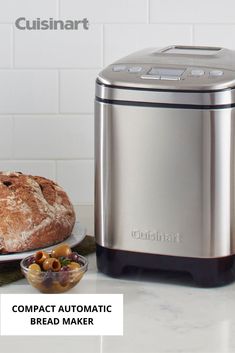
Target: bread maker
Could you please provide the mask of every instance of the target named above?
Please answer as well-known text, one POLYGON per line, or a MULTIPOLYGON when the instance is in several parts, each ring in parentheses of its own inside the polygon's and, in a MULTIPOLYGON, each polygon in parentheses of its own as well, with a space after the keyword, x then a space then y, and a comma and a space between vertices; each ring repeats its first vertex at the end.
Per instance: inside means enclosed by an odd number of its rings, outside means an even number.
POLYGON ((119 276, 127 268, 131 266, 152 269, 183 271, 191 274, 196 284, 204 286, 222 285, 231 282, 235 276, 234 158, 235 82, 235 52, 227 49, 215 47, 172 46, 161 49, 146 49, 130 55, 110 65, 99 74, 96 83, 95 116, 95 232, 97 247, 97 265, 99 270, 112 276, 119 276))

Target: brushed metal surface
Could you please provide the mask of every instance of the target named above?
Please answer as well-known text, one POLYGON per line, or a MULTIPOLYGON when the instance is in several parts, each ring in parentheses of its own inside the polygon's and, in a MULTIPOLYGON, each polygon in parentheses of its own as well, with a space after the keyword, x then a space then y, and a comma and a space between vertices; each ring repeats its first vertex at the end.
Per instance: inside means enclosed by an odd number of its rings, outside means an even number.
MULTIPOLYGON (((120 59, 107 67, 101 72, 98 77, 101 82, 107 85, 141 88, 187 90, 196 90, 200 91, 209 90, 217 90, 235 87, 235 51, 222 48, 218 51, 214 51, 212 55, 170 53, 164 49, 149 48, 137 52, 120 59), (166 80, 142 79, 141 76, 148 74, 152 68, 181 69, 185 72, 180 76, 180 80, 172 81, 166 80), (125 65, 127 69, 120 72, 113 71, 113 65, 125 65), (209 72, 215 70, 223 70, 223 76, 211 76, 209 72), (131 73, 129 69, 133 66, 142 67, 142 71, 138 73, 131 73), (201 76, 195 76, 191 74, 192 70, 197 70, 202 69, 205 74, 201 76)), ((211 49, 205 46, 205 50, 211 49)), ((188 47, 189 49, 196 47, 188 47)))
POLYGON ((176 104, 193 105, 199 105, 203 106, 212 105, 230 105, 235 103, 235 89, 231 89, 222 91, 198 92, 192 92, 188 91, 184 92, 180 91, 151 91, 137 90, 126 87, 125 89, 117 87, 111 87, 102 85, 97 83, 96 86, 96 96, 102 99, 105 99, 119 101, 140 102, 153 103, 176 104))
POLYGON ((167 255, 194 257, 220 257, 235 254, 234 202, 234 109, 203 110, 199 109, 176 109, 114 105, 95 102, 95 210, 95 232, 97 243, 108 248, 167 255))

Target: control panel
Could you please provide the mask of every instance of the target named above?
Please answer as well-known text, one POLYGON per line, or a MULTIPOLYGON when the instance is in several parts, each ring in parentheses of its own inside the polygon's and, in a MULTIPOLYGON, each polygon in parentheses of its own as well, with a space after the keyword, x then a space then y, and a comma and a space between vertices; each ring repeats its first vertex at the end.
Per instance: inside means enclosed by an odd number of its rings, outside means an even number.
POLYGON ((223 71, 218 69, 208 68, 202 69, 204 68, 177 68, 155 67, 144 67, 137 65, 133 65, 117 64, 112 66, 112 71, 117 73, 124 72, 128 74, 137 74, 141 80, 165 80, 172 81, 187 80, 187 78, 196 79, 200 78, 209 79, 218 78, 224 75, 223 71))

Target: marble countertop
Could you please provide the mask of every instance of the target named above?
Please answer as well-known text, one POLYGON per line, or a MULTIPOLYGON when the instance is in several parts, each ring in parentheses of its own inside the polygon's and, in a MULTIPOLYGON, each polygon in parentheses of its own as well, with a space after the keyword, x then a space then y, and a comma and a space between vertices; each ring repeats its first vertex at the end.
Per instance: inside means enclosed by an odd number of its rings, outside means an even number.
MULTIPOLYGON (((235 352, 235 283, 224 287, 209 289, 193 287, 191 282, 184 275, 160 272, 156 273, 148 272, 141 272, 129 275, 119 279, 113 279, 97 272, 95 254, 89 256, 89 269, 81 283, 70 291, 70 293, 124 293, 124 336, 102 336, 54 337, 37 337, 0 337, 0 351, 6 353, 20 353, 31 352, 35 353, 48 352, 64 353, 69 352, 96 353, 161 353, 165 352, 180 353, 202 353, 206 352, 221 353, 235 352)), ((28 285, 24 279, 0 288, 0 293, 35 293, 35 290, 28 285)))

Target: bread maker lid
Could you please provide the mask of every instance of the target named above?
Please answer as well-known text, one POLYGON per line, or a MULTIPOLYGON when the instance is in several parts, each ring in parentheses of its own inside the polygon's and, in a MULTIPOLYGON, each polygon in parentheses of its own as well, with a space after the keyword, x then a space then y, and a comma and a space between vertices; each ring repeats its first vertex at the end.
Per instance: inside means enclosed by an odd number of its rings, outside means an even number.
POLYGON ((170 104, 200 106, 206 108, 225 108, 235 105, 235 51, 223 48, 213 47, 177 46, 172 46, 157 50, 152 48, 143 50, 130 55, 119 60, 110 65, 106 68, 98 75, 96 87, 96 94, 97 100, 126 104, 130 103, 163 104, 170 104))

